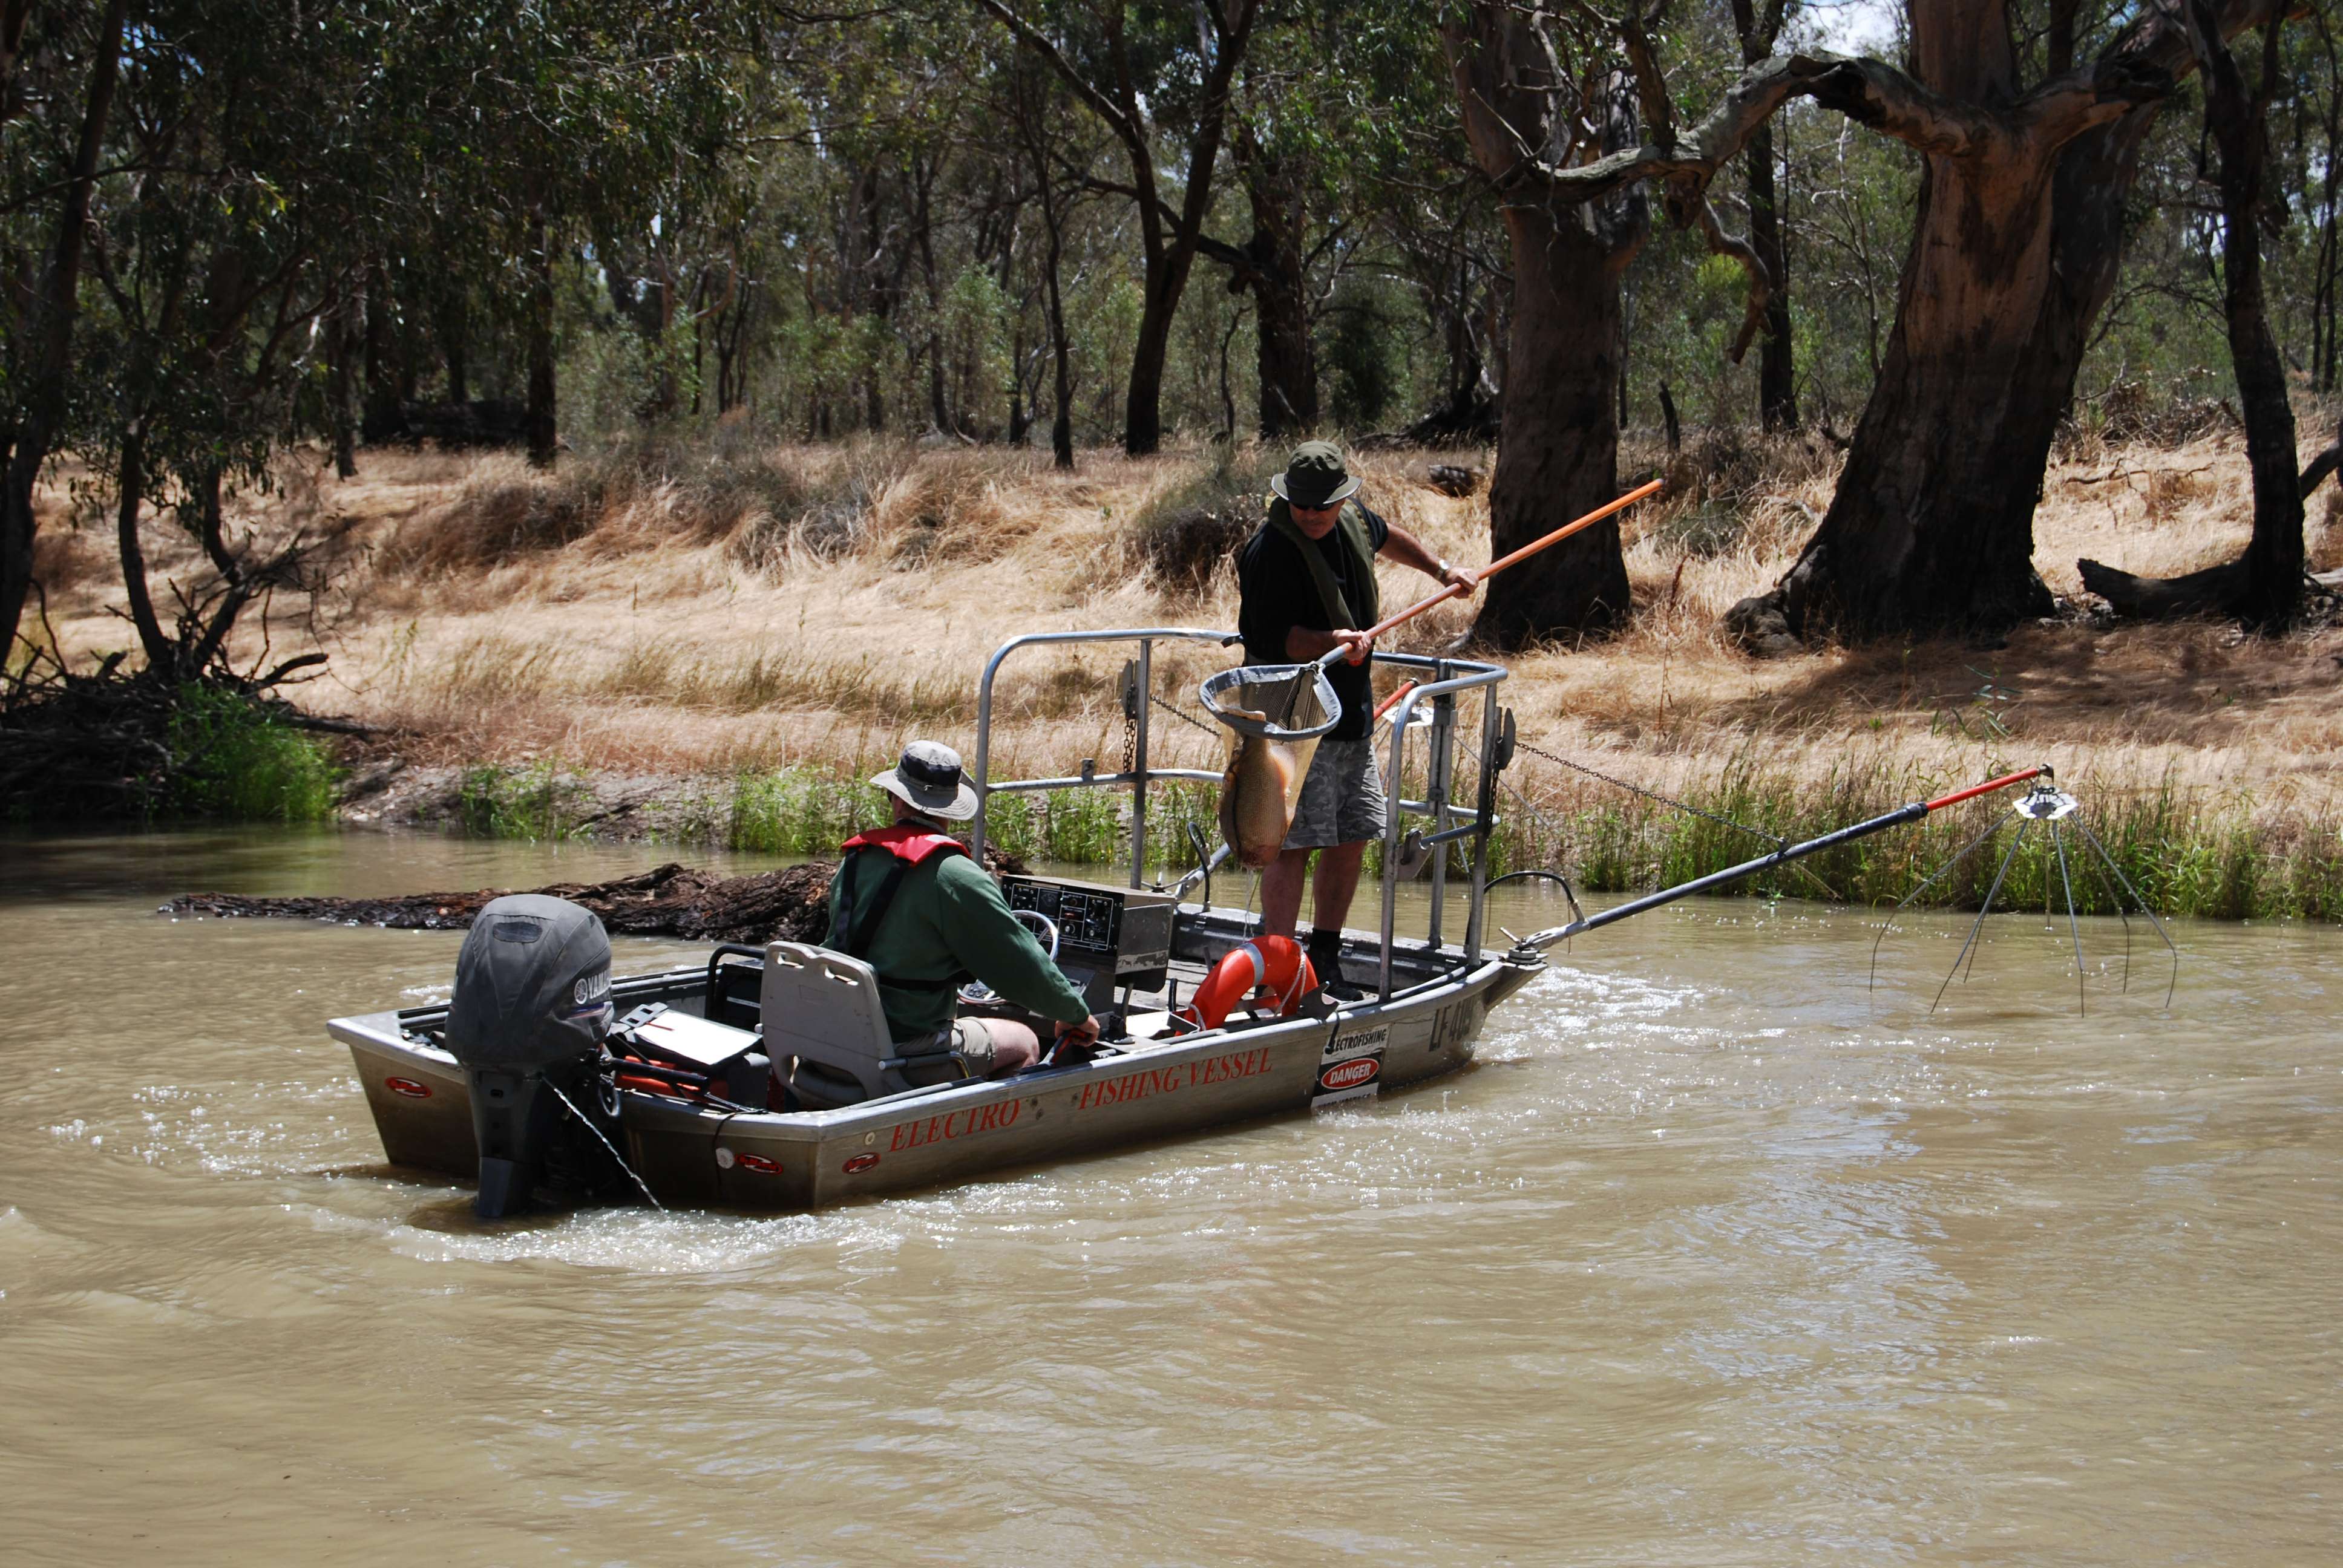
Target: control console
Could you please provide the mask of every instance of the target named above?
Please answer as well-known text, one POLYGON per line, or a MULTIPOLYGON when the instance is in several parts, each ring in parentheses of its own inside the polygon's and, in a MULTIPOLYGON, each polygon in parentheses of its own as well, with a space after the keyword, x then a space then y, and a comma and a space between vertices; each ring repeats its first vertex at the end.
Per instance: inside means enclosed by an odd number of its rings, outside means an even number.
POLYGON ((1094 1013, 1113 1005, 1116 991, 1128 985, 1142 991, 1159 991, 1167 982, 1175 899, 1173 894, 1060 879, 1020 875, 1001 877, 1001 887, 1011 910, 1031 910, 1049 919, 1059 930, 1058 966, 1087 998, 1094 1013))

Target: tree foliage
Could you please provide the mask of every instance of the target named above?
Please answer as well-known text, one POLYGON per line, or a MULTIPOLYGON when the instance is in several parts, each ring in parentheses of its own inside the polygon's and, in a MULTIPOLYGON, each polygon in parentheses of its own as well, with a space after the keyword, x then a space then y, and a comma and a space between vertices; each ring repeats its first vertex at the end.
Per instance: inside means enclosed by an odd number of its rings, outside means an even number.
MULTIPOLYGON (((1336 430, 1470 440, 1662 424, 1803 426, 1877 452, 1896 386, 1957 383, 1922 363, 1914 267, 1958 188, 1997 222, 2032 186, 1968 179, 1999 116, 2080 115, 2096 150, 2044 165, 2100 203, 2105 277, 2014 446, 2032 452, 2058 423, 2137 419, 2161 403, 2233 404, 2221 158, 2186 50, 2141 51, 2167 12, 2065 0, 1910 0, 1896 38, 1850 61, 1841 12, 1758 0, 1679 0, 1647 9, 1316 0, 1078 5, 1061 0, 894 0, 825 9, 749 1, 106 0, 0 13, 0 610, 16 670, 38 638, 35 491, 70 459, 116 530, 141 661, 177 680, 219 667, 239 613, 313 578, 324 538, 246 536, 237 498, 280 481, 287 450, 317 449, 353 471, 368 442, 519 438, 539 462, 640 427, 727 421, 814 440, 865 432, 1051 445, 1068 465, 1083 446, 1336 430), (1602 309, 1570 328, 1592 358, 1562 361, 1522 292, 1563 277, 1524 236, 1534 226, 1605 230, 1602 309), (1454 74, 1460 29, 1503 23, 1523 49, 1504 90, 1535 78, 1537 107, 1480 126, 1454 74), (198 569, 149 584, 138 525, 159 515, 187 531, 198 569), (1524 411, 1594 375, 1602 404, 1524 411), (1986 40, 1998 64, 1944 53, 1958 38, 1986 40)), ((2269 52, 2257 255, 2270 342, 2298 393, 2331 394, 2343 357, 2343 85, 2330 19, 2317 9, 2283 26, 2269 52)), ((1814 621, 1855 630, 1962 624, 2031 601, 2006 570, 1963 603, 1929 573, 1923 605, 1809 575, 1814 621)), ((1577 563, 1588 592, 1532 595, 1493 633, 1534 637, 1617 618, 1624 581, 1602 562, 1577 563)), ((1945 470, 1946 505, 2000 518, 1993 558, 2023 561, 2032 506, 2021 452, 2005 486, 1945 470)), ((1948 528, 1867 478, 1831 527, 1948 528)), ((1587 493, 1616 479, 1607 435, 1584 449, 1587 493)), ((1956 417, 1907 397, 1909 428, 1956 417)), ((2236 0, 2215 9, 2231 31, 2261 13, 2236 0)), ((1544 516, 1505 501, 1501 535, 1544 516)), ((1523 471, 1500 496, 1565 485, 1523 471)), ((2054 196, 2057 225, 2088 204, 2054 196)))

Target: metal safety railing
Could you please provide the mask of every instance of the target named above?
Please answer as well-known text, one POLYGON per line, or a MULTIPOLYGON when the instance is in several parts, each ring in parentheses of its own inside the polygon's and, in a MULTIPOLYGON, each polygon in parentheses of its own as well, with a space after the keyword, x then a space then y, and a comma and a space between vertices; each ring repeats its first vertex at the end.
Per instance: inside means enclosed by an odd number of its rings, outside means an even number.
MULTIPOLYGON (((1187 628, 1151 628, 1030 634, 1009 640, 993 652, 980 677, 971 783, 980 802, 970 830, 971 851, 981 857, 992 795, 1126 786, 1132 787, 1130 887, 1145 886, 1148 789, 1156 782, 1177 779, 1219 784, 1223 775, 1216 769, 1151 767, 1149 759, 1152 650, 1156 642, 1184 641, 1234 646, 1235 633, 1187 628), (1131 706, 1131 761, 1128 769, 1058 777, 996 779, 991 777, 991 731, 997 676, 1012 653, 1041 645, 1138 643, 1135 676, 1139 698, 1131 706)), ((1380 651, 1371 656, 1375 664, 1430 676, 1403 691, 1389 715, 1388 807, 1383 845, 1378 990, 1383 1000, 1391 998, 1399 869, 1405 842, 1419 842, 1432 857, 1427 948, 1440 950, 1452 845, 1464 844, 1470 882, 1463 961, 1476 964, 1481 955, 1491 835, 1498 822, 1493 808, 1501 730, 1495 689, 1509 674, 1503 667, 1482 661, 1380 651), (1478 784, 1470 808, 1460 808, 1453 795, 1457 698, 1474 689, 1483 693, 1478 784), (1424 729, 1427 750, 1423 796, 1410 799, 1403 792, 1409 736, 1424 729), (1403 827, 1408 814, 1430 819, 1430 832, 1413 841, 1403 827), (1428 707, 1431 722, 1418 725, 1415 715, 1428 707)))
POLYGON ((1392 998, 1397 893, 1406 812, 1431 818, 1432 831, 1419 840, 1432 854, 1427 947, 1435 952, 1441 946, 1451 843, 1470 842, 1465 862, 1470 873, 1467 926, 1463 950, 1467 967, 1479 961, 1491 836, 1496 825, 1493 787, 1503 762, 1498 755, 1501 729, 1495 689, 1509 674, 1502 666, 1472 660, 1379 652, 1372 656, 1375 664, 1429 672, 1432 678, 1405 691, 1390 715, 1389 798, 1383 843, 1378 990, 1381 1000, 1392 998), (1481 690, 1483 709, 1477 787, 1472 810, 1460 812, 1453 797, 1456 702, 1460 693, 1481 690), (1405 799, 1402 788, 1408 739, 1418 708, 1431 703, 1424 791, 1421 799, 1405 799))
POLYGON ((1149 787, 1157 781, 1177 779, 1220 782, 1219 770, 1151 768, 1149 760, 1152 649, 1157 642, 1187 641, 1232 646, 1241 639, 1232 632, 1185 628, 1151 628, 1028 634, 1003 643, 990 658, 981 674, 978 703, 977 735, 971 782, 979 802, 970 834, 971 852, 980 860, 987 830, 987 810, 990 795, 1132 785, 1131 852, 1128 885, 1139 889, 1144 882, 1149 787), (1034 646, 1116 642, 1139 644, 1135 676, 1139 699, 1133 706, 1131 760, 1129 769, 1105 773, 1091 769, 1071 777, 995 780, 990 778, 990 732, 996 677, 1004 662, 1018 650, 1034 646))

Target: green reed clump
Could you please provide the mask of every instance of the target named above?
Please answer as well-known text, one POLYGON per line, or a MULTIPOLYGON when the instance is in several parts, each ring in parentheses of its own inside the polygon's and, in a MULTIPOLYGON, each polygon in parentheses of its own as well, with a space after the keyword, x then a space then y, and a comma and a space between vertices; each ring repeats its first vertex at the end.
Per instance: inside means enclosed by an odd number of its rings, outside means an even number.
POLYGON ((168 724, 166 749, 179 763, 166 789, 169 808, 185 814, 236 819, 310 823, 332 819, 338 773, 326 743, 289 725, 281 710, 236 692, 196 682, 181 688, 168 724))
POLYGON ((550 759, 521 767, 482 765, 466 769, 458 780, 457 817, 466 832, 486 837, 551 840, 580 836, 585 830, 594 795, 589 781, 581 774, 550 759))
POLYGON ((860 772, 841 773, 799 767, 769 773, 743 773, 733 779, 729 811, 723 818, 723 840, 731 849, 775 854, 829 855, 863 826, 876 826, 884 820, 880 800, 860 772))
MULTIPOLYGON (((2055 839, 2044 824, 2020 833, 2013 790, 1751 875, 1729 890, 1752 896, 1807 898, 1871 905, 1894 903, 1919 890, 1918 907, 1975 910, 1991 894, 1996 908, 2032 908, 2103 915, 2137 907, 2107 869, 2109 860, 2157 914, 2180 918, 2343 920, 2343 823, 2259 811, 2250 792, 2218 794, 2178 789, 2168 779, 2148 790, 2079 790, 2083 809, 2055 839), (2087 824, 2107 855, 2103 861, 2079 829, 2087 824)), ((1754 832, 1639 799, 1529 814, 1518 809, 1496 837, 1500 870, 1539 865, 1563 867, 1588 891, 1638 892, 1686 881, 1761 857, 1781 843, 1805 840, 1940 792, 1953 782, 1909 768, 1854 764, 1820 781, 1770 775, 1745 759, 1686 795, 1687 802, 1754 832)))
MULTIPOLYGON (((800 767, 766 773, 741 773, 730 782, 729 797, 691 819, 691 825, 731 849, 777 854, 828 855, 860 828, 878 825, 885 819, 883 806, 860 770, 839 771, 800 767)), ((1007 857, 1098 866, 1123 861, 1129 853, 1130 799, 1126 790, 1068 790, 1026 795, 995 795, 987 810, 987 841, 1007 857)), ((1149 864, 1159 869, 1186 869, 1194 859, 1184 829, 1192 821, 1205 833, 1208 846, 1217 843, 1217 791, 1202 784, 1176 781, 1157 787, 1150 795, 1149 864)))
MULTIPOLYGON (((1542 867, 1563 869, 1586 892, 1636 893, 1702 877, 1941 792, 1955 782, 1910 767, 1853 763, 1820 781, 1770 773, 1745 758, 1685 796, 1712 817, 1689 814, 1637 795, 1571 805, 1530 805, 1509 788, 1500 794, 1490 874, 1542 867)), ((2262 810, 2251 794, 2181 789, 2168 780, 2150 789, 2079 790, 2087 822, 2109 858, 2156 913, 2177 918, 2343 920, 2343 819, 2262 810)), ((2062 835, 2067 867, 2062 880, 2056 840, 2038 824, 2018 843, 2013 790, 1754 874, 1726 891, 1870 905, 1895 903, 1919 888, 1918 907, 1976 910, 1991 891, 1996 908, 2065 910, 2069 889, 2077 914, 2109 914, 2132 905, 2071 819, 2062 835)), ((821 855, 885 815, 862 770, 801 767, 744 774, 669 822, 675 837, 773 854, 821 855)), ((1099 866, 1126 862, 1131 828, 1131 793, 1121 789, 994 796, 988 809, 988 841, 1022 860, 1099 866)), ((592 793, 579 776, 548 761, 521 769, 478 767, 463 776, 458 815, 473 832, 553 839, 583 831, 592 793)), ((1217 787, 1182 779, 1151 790, 1147 866, 1165 879, 1194 866, 1192 824, 1210 851, 1219 844, 1217 787)), ((1451 855, 1451 877, 1464 876, 1468 841, 1451 855)), ((1380 843, 1367 856, 1369 879, 1381 876, 1380 843)))
POLYGON ((989 800, 986 812, 988 839, 1005 854, 1023 860, 1048 859, 1078 864, 1103 864, 1120 858, 1127 831, 1126 803, 1121 791, 1071 789, 1025 795, 996 795, 989 800))

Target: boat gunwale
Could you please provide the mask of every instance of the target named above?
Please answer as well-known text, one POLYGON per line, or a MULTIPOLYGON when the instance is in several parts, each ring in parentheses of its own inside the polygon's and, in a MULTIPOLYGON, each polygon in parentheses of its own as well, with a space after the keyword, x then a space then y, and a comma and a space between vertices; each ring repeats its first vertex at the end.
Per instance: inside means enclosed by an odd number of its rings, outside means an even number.
MULTIPOLYGON (((914 1087, 840 1107, 795 1111, 729 1111, 679 1096, 621 1087, 620 1099, 700 1115, 724 1125, 770 1133, 801 1131, 825 1141, 832 1132, 863 1131, 862 1122, 890 1123, 905 1107, 964 1094, 971 1102, 1005 1091, 1025 1094, 1040 1084, 1052 1090, 1130 1070, 1134 1063, 1154 1064, 1178 1054, 1211 1055, 1210 1048, 1303 1024, 1324 1030, 1329 1038, 1397 1011, 1413 1011, 1450 1000, 1440 992, 1485 990, 1508 968, 1525 968, 1518 956, 1491 951, 1470 969, 1459 963, 1387 999, 1373 996, 1324 1012, 1246 1020, 1209 1030, 1135 1043, 1084 1062, 1034 1069, 1010 1078, 962 1080, 914 1087)), ((328 1032, 343 1044, 411 1055, 459 1075, 464 1068, 445 1048, 410 1038, 401 1024, 446 1010, 447 1003, 347 1016, 328 1020, 328 1032)), ((613 983, 613 996, 657 990, 704 979, 704 966, 686 965, 628 977, 613 983)))

